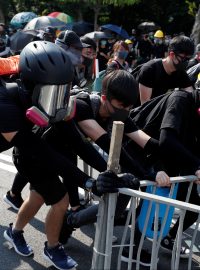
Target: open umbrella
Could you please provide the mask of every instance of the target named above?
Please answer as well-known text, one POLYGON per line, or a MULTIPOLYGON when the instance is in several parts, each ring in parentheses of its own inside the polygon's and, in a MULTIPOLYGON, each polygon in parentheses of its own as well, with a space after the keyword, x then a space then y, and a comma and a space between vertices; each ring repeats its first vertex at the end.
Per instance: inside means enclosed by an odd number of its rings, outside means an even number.
POLYGON ((47 16, 41 16, 36 18, 35 18, 28 22, 24 29, 25 30, 39 30, 43 29, 48 26, 51 26, 59 29, 67 24, 61 21, 56 18, 51 17, 47 16))
POLYGON ((94 25, 91 23, 83 21, 78 21, 80 22, 75 22, 67 23, 65 27, 63 28, 74 31, 77 35, 81 36, 85 35, 85 34, 90 32, 94 29, 94 25))
POLYGON ((145 32, 149 32, 154 31, 159 29, 159 27, 156 23, 152 22, 143 22, 139 24, 137 28, 142 31, 145 32))
POLYGON ((49 14, 48 15, 48 16, 59 19, 61 21, 65 23, 69 23, 73 22, 73 18, 67 14, 62 12, 53 12, 49 14))
POLYGON ((101 26, 101 30, 108 30, 115 33, 125 39, 128 39, 129 37, 129 36, 126 30, 119 26, 114 24, 106 24, 101 26))
POLYGON ((88 33, 83 36, 85 36, 90 38, 94 40, 95 41, 99 40, 100 39, 112 39, 113 37, 114 36, 110 33, 108 33, 101 31, 94 31, 89 33, 88 33))
POLYGON ((21 30, 19 30, 10 37, 10 48, 13 54, 15 54, 20 53, 20 52, 26 45, 32 41, 39 39, 37 36, 38 32, 34 30, 25 31, 21 30))
POLYGON ((17 28, 24 28, 25 25, 34 18, 38 17, 37 16, 35 13, 31 12, 21 12, 19 13, 18 13, 11 19, 10 24, 12 27, 17 28))

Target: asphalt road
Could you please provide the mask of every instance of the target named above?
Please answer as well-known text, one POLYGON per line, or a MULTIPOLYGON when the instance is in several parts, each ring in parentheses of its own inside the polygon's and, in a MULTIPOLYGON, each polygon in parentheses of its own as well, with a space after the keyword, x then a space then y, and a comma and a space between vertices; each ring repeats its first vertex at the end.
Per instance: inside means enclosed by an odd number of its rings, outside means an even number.
MULTIPOLYGON (((27 241, 32 247, 34 251, 34 257, 23 257, 15 253, 14 249, 10 247, 3 237, 3 233, 9 223, 14 222, 16 217, 16 212, 10 208, 8 206, 3 200, 3 195, 10 189, 16 170, 12 163, 11 155, 11 151, 7 151, 0 155, 0 231, 0 270, 31 270, 56 269, 51 266, 43 259, 42 254, 43 249, 46 238, 44 232, 44 222, 48 207, 43 206, 32 221, 26 226, 24 235, 27 241)), ((91 224, 75 231, 69 241, 65 249, 78 263, 77 270, 90 270, 91 266, 93 247, 93 242, 95 231, 95 226, 91 224)), ((200 228, 195 242, 192 266, 192 270, 200 270, 200 228)), ((171 268, 170 263, 170 255, 160 251, 159 255, 158 270, 176 270, 171 268)), ((113 248, 112 265, 112 270, 116 270, 117 254, 118 248, 113 248)), ((188 246, 193 230, 191 227, 185 235, 184 244, 188 246)), ((121 240, 122 232, 122 227, 116 227, 114 230, 114 234, 121 240)), ((187 270, 187 260, 181 260, 180 263, 179 269, 183 270, 187 270)), ((28 186, 23 191, 23 197, 25 198, 28 193, 28 186)), ((127 264, 123 263, 122 264, 121 270, 127 269, 127 264)), ((148 241, 147 241, 147 246, 152 244, 148 241)), ((139 269, 148 269, 146 266, 139 269)), ((132 269, 135 269, 134 265, 132 269)), ((103 270, 102 268, 97 270, 103 270)))

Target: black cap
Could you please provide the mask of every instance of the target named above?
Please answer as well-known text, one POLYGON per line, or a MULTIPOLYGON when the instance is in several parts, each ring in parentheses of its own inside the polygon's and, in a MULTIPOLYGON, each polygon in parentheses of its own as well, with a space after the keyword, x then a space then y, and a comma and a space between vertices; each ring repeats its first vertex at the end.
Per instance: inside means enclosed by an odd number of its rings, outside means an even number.
POLYGON ((89 45, 81 42, 81 41, 79 37, 75 32, 70 30, 68 30, 60 32, 57 38, 58 41, 63 43, 67 45, 68 46, 72 46, 78 48, 83 48, 91 46, 89 45))
POLYGON ((91 47, 96 51, 97 46, 96 45, 95 41, 92 39, 86 36, 83 36, 79 39, 81 39, 81 42, 88 45, 88 47, 91 47))

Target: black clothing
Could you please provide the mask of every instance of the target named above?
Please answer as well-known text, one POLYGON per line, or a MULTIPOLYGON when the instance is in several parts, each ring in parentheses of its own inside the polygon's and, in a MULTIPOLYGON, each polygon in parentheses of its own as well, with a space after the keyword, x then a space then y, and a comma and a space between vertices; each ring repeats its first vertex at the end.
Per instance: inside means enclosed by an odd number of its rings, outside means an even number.
MULTIPOLYGON (((76 109, 75 121, 79 122, 84 120, 91 119, 97 121, 100 126, 105 129, 108 133, 103 135, 95 141, 96 144, 107 153, 109 152, 110 140, 110 131, 112 124, 111 118, 104 121, 102 119, 98 114, 95 117, 92 111, 91 104, 87 102, 84 100, 77 98, 76 109)), ((131 148, 131 152, 127 151, 122 146, 120 160, 120 165, 121 165, 124 172, 128 172, 132 173, 136 176, 142 178, 146 175, 147 179, 152 179, 152 175, 150 176, 148 171, 148 165, 144 170, 143 163, 138 162, 138 158, 137 153, 135 156, 134 152, 136 148, 140 148, 140 152, 143 151, 140 146, 139 146, 135 143, 134 148, 132 145, 131 148)), ((138 130, 138 128, 135 124, 130 117, 128 117, 124 124, 124 133, 126 134, 134 132, 138 130)))
POLYGON ((159 59, 157 58, 163 58, 165 57, 165 53, 166 53, 168 49, 166 45, 167 44, 161 43, 163 44, 154 44, 152 48, 152 52, 153 58, 159 59))
POLYGON ((199 63, 198 59, 196 57, 191 59, 190 59, 187 66, 187 70, 192 67, 199 63))
MULTIPOLYGON (((84 137, 76 127, 74 121, 70 121, 66 122, 63 121, 55 124, 50 129, 44 129, 38 128, 35 132, 47 142, 55 151, 60 153, 76 166, 77 162, 77 154, 88 164, 97 170, 101 172, 107 169, 107 165, 104 160, 91 144, 89 141, 84 138, 84 137)), ((79 173, 78 167, 76 176, 69 178, 64 177, 63 180, 64 185, 66 186, 69 194, 70 205, 75 206, 79 205, 78 188, 78 183, 82 188, 87 178, 85 174, 79 173)), ((15 194, 20 193, 28 181, 27 179, 22 177, 21 175, 17 174, 14 181, 11 191, 15 194)))
MULTIPOLYGON (((51 147, 35 134, 31 130, 33 125, 26 118, 25 113, 25 109, 16 102, 9 94, 7 89, 1 86, 0 89, 0 133, 5 133, 8 133, 18 131, 9 144, 1 134, 0 135, 0 150, 3 151, 15 146, 14 161, 15 165, 22 176, 29 180, 34 189, 43 196, 47 204, 53 204, 59 201, 63 197, 66 192, 66 187, 61 182, 58 176, 62 176, 63 178, 68 179, 67 186, 71 185, 69 179, 79 179, 79 172, 82 177, 81 180, 86 181, 89 177, 81 171, 79 169, 63 156, 52 149, 51 147)), ((79 184, 83 185, 83 181, 79 184)))
MULTIPOLYGON (((159 139, 160 145, 160 154, 165 170, 169 176, 188 175, 194 174, 200 167, 200 157, 199 153, 200 145, 200 118, 197 112, 197 110, 200 104, 199 99, 199 93, 197 90, 192 93, 187 92, 183 90, 179 90, 171 93, 172 94, 167 94, 160 98, 156 105, 155 98, 140 107, 144 108, 139 112, 133 117, 138 125, 149 135, 159 139), (146 120, 144 115, 148 115, 148 109, 151 103, 154 104, 154 108, 147 118, 146 120)), ((196 213, 190 212, 187 211, 184 221, 184 229, 186 229, 194 223, 197 217, 196 213)), ((180 183, 179 185, 177 198, 185 202, 188 183, 180 183)), ((197 185, 194 184, 189 202, 200 205, 200 198, 197 191, 197 185)), ((178 225, 177 223, 169 233, 174 237, 177 231, 178 225)))
POLYGON ((147 87, 152 88, 152 94, 151 98, 161 95, 165 93, 169 90, 174 90, 174 88, 185 88, 191 86, 192 86, 192 84, 186 72, 187 71, 181 70, 175 71, 170 74, 171 75, 167 74, 163 66, 162 59, 153 59, 144 64, 141 69, 139 74, 138 81, 138 82, 147 87))
MULTIPOLYGON (((101 118, 98 113, 95 117, 94 115, 91 104, 85 100, 81 99, 81 97, 77 97, 76 104, 76 110, 75 121, 80 122, 80 121, 92 119, 97 121, 101 127, 102 126, 107 132, 107 129, 110 124, 111 119, 106 119, 104 122, 101 118)), ((124 132, 127 133, 131 133, 137 131, 138 129, 130 117, 128 117, 124 124, 124 132)))
POLYGON ((106 56, 109 52, 108 48, 105 48, 99 47, 99 51, 97 53, 97 58, 99 61, 99 71, 105 70, 107 66, 108 59, 99 53, 104 53, 106 56))

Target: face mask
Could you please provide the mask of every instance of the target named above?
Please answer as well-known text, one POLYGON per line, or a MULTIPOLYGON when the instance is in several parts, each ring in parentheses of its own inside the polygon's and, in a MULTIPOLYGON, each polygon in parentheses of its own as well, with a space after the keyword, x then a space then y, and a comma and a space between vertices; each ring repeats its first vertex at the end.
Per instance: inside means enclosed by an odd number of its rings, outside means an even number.
POLYGON ((128 54, 128 52, 126 51, 119 51, 117 54, 119 59, 121 59, 125 60, 128 54))
POLYGON ((81 64, 81 51, 79 51, 73 48, 68 48, 70 49, 66 50, 66 52, 70 59, 73 65, 76 66, 81 64))
POLYGON ((83 58, 82 64, 88 67, 92 64, 93 60, 94 59, 90 59, 86 57, 82 56, 83 58))
POLYGON ((104 46, 108 43, 106 41, 102 41, 100 42, 102 46, 103 44, 104 46))
POLYGON ((173 64, 176 70, 186 70, 186 68, 188 64, 189 61, 187 60, 185 61, 181 61, 177 63, 172 62, 174 63, 173 64))
POLYGON ((127 118, 129 114, 129 111, 125 110, 126 109, 121 109, 117 108, 112 105, 111 105, 114 111, 115 112, 111 113, 111 117, 113 121, 120 121, 125 122, 125 121, 127 118))

